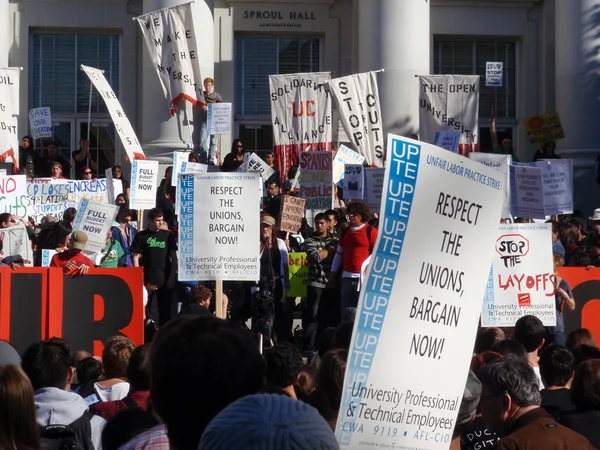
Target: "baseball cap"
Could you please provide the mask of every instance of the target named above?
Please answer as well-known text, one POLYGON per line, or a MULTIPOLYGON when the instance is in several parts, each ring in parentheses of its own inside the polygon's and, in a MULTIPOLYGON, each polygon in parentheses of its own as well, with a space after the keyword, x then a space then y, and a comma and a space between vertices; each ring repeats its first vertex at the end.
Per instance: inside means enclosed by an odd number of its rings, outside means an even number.
POLYGON ((260 224, 265 224, 271 226, 275 226, 276 221, 275 220, 272 216, 268 215, 263 215, 261 218, 260 224))
POLYGON ((71 247, 75 249, 84 250, 86 246, 88 239, 88 237, 86 233, 82 231, 78 230, 75 230, 71 235, 70 242, 71 247))
POLYGON ((581 226, 581 232, 584 234, 590 234, 590 230, 588 228, 588 224, 586 220, 582 218, 578 217, 575 217, 571 219, 571 225, 581 226))

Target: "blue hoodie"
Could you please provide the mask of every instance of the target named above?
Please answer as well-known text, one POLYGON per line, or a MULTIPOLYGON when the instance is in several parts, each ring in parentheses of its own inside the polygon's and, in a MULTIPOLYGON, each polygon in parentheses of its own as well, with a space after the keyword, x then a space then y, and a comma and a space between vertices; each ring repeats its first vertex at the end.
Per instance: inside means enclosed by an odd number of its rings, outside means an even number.
MULTIPOLYGON (((51 387, 38 389, 35 393, 34 396, 36 406, 37 420, 38 425, 44 427, 51 425, 69 425, 88 411, 88 407, 82 397, 77 394, 56 388, 51 387)), ((90 422, 92 434, 91 439, 96 450, 102 450, 101 437, 102 431, 106 423, 104 419, 98 416, 94 416, 90 422)))

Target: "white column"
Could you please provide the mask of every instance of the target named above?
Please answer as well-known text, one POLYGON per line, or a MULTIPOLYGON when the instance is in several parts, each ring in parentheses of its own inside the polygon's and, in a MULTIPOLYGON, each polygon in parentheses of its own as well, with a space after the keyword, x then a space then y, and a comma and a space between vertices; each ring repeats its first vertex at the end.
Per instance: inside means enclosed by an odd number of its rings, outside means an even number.
POLYGON ((575 207, 583 209, 586 214, 594 208, 599 207, 598 198, 599 188, 595 181, 593 170, 596 158, 600 152, 600 127, 598 123, 600 116, 600 58, 597 49, 600 44, 600 37, 596 23, 600 14, 600 0, 555 0, 555 40, 556 108, 560 115, 566 139, 557 141, 557 153, 563 157, 573 159, 575 168, 574 177, 574 193, 575 207))
MULTIPOLYGON (((143 39, 140 35, 140 49, 143 53, 141 78, 142 82, 141 114, 142 146, 147 157, 168 164, 172 161, 172 152, 190 149, 193 141, 194 148, 198 149, 199 131, 201 117, 199 108, 194 107, 188 102, 181 103, 185 110, 174 116, 170 116, 168 102, 164 96, 155 67, 150 60, 143 39), (197 122, 198 128, 193 127, 197 122)), ((198 50, 198 57, 202 77, 212 77, 214 73, 214 24, 212 12, 203 0, 196 0, 192 5, 198 50)), ((143 0, 143 12, 146 13, 184 3, 180 0, 143 0)))
POLYGON ((418 106, 419 88, 417 75, 430 74, 430 1, 422 0, 358 0, 357 16, 358 22, 358 72, 381 69, 385 70, 379 77, 379 89, 384 127, 384 131, 404 135, 418 132, 418 106))
POLYGON ((10 46, 12 41, 11 36, 11 32, 12 28, 10 19, 9 0, 0 0, 0 67, 8 67, 9 63, 9 54, 10 46))

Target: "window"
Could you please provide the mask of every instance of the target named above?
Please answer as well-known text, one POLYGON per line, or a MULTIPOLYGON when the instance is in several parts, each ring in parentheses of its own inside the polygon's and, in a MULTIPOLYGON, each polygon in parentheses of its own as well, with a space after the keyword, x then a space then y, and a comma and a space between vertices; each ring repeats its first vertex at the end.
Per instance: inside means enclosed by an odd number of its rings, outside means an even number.
POLYGON ((235 102, 236 116, 240 117, 249 116, 270 116, 269 88, 269 75, 308 72, 318 72, 320 68, 320 38, 268 37, 237 37, 235 43, 235 102))
POLYGON ((443 37, 435 37, 434 42, 434 74, 481 75, 480 90, 479 114, 482 119, 490 117, 494 103, 494 88, 485 86, 485 76, 486 62, 503 62, 503 86, 496 89, 495 115, 499 119, 516 119, 516 44, 512 42, 497 42, 489 40, 462 40, 443 37))
MULTIPOLYGON (((120 37, 116 34, 86 34, 33 32, 31 41, 32 69, 31 84, 30 107, 50 107, 53 114, 87 114, 89 102, 90 81, 86 74, 80 70, 80 65, 83 64, 104 70, 105 76, 118 97, 119 86, 120 37)), ((92 96, 92 113, 107 114, 104 102, 94 88, 92 96)))

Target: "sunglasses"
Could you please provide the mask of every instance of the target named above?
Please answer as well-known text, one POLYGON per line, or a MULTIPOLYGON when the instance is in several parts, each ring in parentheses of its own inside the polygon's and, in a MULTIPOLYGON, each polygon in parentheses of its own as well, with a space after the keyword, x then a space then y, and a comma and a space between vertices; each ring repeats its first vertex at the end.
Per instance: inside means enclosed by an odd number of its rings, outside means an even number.
POLYGON ((88 174, 92 174, 92 172, 88 171, 82 173, 87 175, 88 174))

